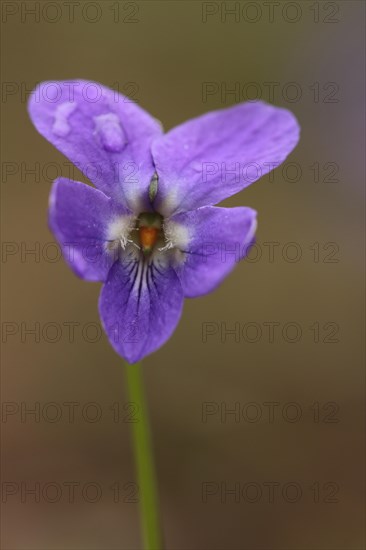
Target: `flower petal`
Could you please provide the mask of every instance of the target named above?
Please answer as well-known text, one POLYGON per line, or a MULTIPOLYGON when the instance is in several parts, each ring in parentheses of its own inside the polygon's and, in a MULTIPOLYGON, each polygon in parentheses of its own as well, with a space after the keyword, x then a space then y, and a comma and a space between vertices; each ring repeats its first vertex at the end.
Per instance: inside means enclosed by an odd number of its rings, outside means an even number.
POLYGON ((196 297, 210 292, 215 289, 245 255, 253 241, 256 228, 256 212, 250 208, 243 207, 231 208, 209 207, 202 208, 174 216, 168 223, 173 223, 187 227, 190 237, 185 249, 186 253, 184 262, 175 269, 180 279, 185 297, 196 297))
POLYGON ((238 192, 283 162, 296 145, 299 138, 299 126, 294 116, 288 111, 260 102, 252 103, 248 102, 226 109, 208 113, 178 126, 153 142, 152 151, 159 179, 158 191, 155 204, 156 209, 165 216, 207 205, 212 205, 238 192))
POLYGON ((80 80, 43 82, 32 92, 29 102, 30 117, 38 131, 74 163, 86 177, 106 194, 127 205, 132 210, 149 209, 148 194, 148 187, 154 172, 154 168, 150 151, 152 139, 162 133, 160 124, 145 111, 130 99, 97 83, 80 80))
POLYGON ((115 263, 110 272, 100 295, 99 308, 103 325, 111 344, 116 351, 130 363, 136 362, 159 348, 169 339, 176 327, 181 315, 183 303, 183 291, 175 271, 170 267, 159 261, 138 261, 131 259, 125 258, 121 261, 115 263))
POLYGON ((113 221, 127 215, 127 211, 101 192, 83 183, 69 180, 65 178, 58 178, 54 183, 50 196, 49 223, 51 229, 61 246, 65 260, 77 275, 84 279, 92 281, 104 281, 111 267, 116 259, 115 251, 107 249, 108 229, 113 221))

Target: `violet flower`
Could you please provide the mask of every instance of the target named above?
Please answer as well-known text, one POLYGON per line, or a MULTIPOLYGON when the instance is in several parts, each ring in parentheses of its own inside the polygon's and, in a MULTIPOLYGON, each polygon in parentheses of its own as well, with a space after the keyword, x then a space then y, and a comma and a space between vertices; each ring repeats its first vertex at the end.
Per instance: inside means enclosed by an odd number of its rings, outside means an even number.
POLYGON ((261 102, 245 103, 198 117, 183 124, 164 134, 160 123, 135 103, 100 84, 83 81, 43 82, 32 93, 29 104, 30 116, 38 131, 72 161, 97 188, 64 178, 57 178, 51 191, 49 217, 50 227, 62 247, 66 260, 77 275, 86 280, 104 282, 98 305, 103 326, 114 349, 131 364, 158 349, 170 338, 181 316, 184 297, 198 297, 214 290, 235 266, 238 258, 232 251, 240 247, 240 259, 253 240, 256 226, 256 212, 248 207, 223 208, 211 206, 236 193, 283 162, 299 140, 299 127, 294 116, 288 111, 261 102))

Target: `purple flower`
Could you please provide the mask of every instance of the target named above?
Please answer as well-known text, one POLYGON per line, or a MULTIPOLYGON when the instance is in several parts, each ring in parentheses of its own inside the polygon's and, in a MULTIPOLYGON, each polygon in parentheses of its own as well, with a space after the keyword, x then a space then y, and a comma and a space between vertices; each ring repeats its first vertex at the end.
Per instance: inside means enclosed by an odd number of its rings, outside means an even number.
POLYGON ((164 134, 158 121, 129 99, 96 83, 84 81, 44 82, 33 91, 29 105, 30 116, 38 131, 72 161, 97 188, 64 178, 57 178, 51 191, 49 217, 51 229, 62 247, 65 258, 76 274, 86 280, 103 282, 99 306, 103 326, 114 349, 131 363, 135 362, 159 348, 173 333, 181 315, 184 297, 197 297, 214 290, 244 255, 253 240, 256 226, 256 211, 246 207, 222 208, 213 205, 236 193, 283 162, 298 142, 300 128, 291 112, 261 102, 245 103, 198 117, 183 124, 164 134))

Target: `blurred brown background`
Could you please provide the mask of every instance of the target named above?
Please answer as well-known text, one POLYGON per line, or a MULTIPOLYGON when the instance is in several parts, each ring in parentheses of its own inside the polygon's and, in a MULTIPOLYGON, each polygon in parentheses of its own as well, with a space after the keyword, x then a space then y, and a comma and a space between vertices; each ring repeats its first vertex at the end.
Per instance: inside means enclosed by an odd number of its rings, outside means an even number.
POLYGON ((362 280, 363 254, 364 57, 364 2, 230 2, 162 1, 106 2, 2 2, 2 232, 3 250, 2 333, 3 347, 2 396, 3 490, 2 549, 7 550, 120 550, 141 548, 135 492, 123 364, 98 329, 97 301, 101 285, 81 282, 61 260, 54 261, 53 238, 47 227, 47 202, 52 178, 69 173, 65 158, 37 134, 26 115, 27 94, 39 81, 78 78, 95 80, 131 95, 168 128, 207 111, 258 97, 292 110, 302 126, 302 138, 284 173, 281 168, 227 201, 225 205, 247 205, 259 210, 258 257, 241 263, 215 294, 186 302, 183 318, 174 336, 159 352, 145 359, 143 368, 151 415, 166 543, 168 550, 347 550, 364 548, 363 406, 364 402, 363 339, 364 304, 362 280), (224 331, 238 325, 239 341, 224 331), (70 322, 75 324, 74 342, 69 334, 70 322), (215 334, 203 338, 207 325, 215 334), (269 337, 270 323, 274 323, 274 338, 269 337), (276 243, 272 258, 269 243, 276 243))

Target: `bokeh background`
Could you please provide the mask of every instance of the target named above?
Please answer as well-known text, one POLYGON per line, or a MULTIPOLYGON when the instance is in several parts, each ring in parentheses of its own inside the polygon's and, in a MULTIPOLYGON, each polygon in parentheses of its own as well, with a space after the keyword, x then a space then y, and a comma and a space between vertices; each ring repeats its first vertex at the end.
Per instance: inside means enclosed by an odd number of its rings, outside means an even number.
POLYGON ((242 262, 213 295, 186 301, 183 317, 173 337, 161 350, 144 360, 143 369, 151 417, 166 545, 168 550, 347 550, 364 548, 363 406, 364 402, 363 340, 364 326, 363 265, 364 45, 364 3, 359 1, 270 3, 256 2, 145 1, 121 2, 2 2, 2 284, 2 490, 2 549, 9 550, 111 550, 140 549, 138 511, 123 363, 98 329, 97 301, 101 285, 81 282, 56 255, 47 225, 47 203, 52 178, 68 171, 65 158, 34 131, 25 109, 29 91, 40 81, 79 78, 95 80, 130 95, 165 124, 166 129, 205 112, 258 97, 292 110, 303 128, 300 144, 288 159, 285 173, 281 168, 225 202, 227 206, 246 205, 259 211, 257 258, 242 262), (240 330, 238 341, 224 331, 236 325, 240 330), (272 341, 269 337, 269 323, 277 323, 272 341), (70 322, 76 327, 73 342, 69 333, 70 322), (204 339, 205 326, 215 333, 204 339), (273 257, 269 255, 270 243, 276 243, 273 257))

